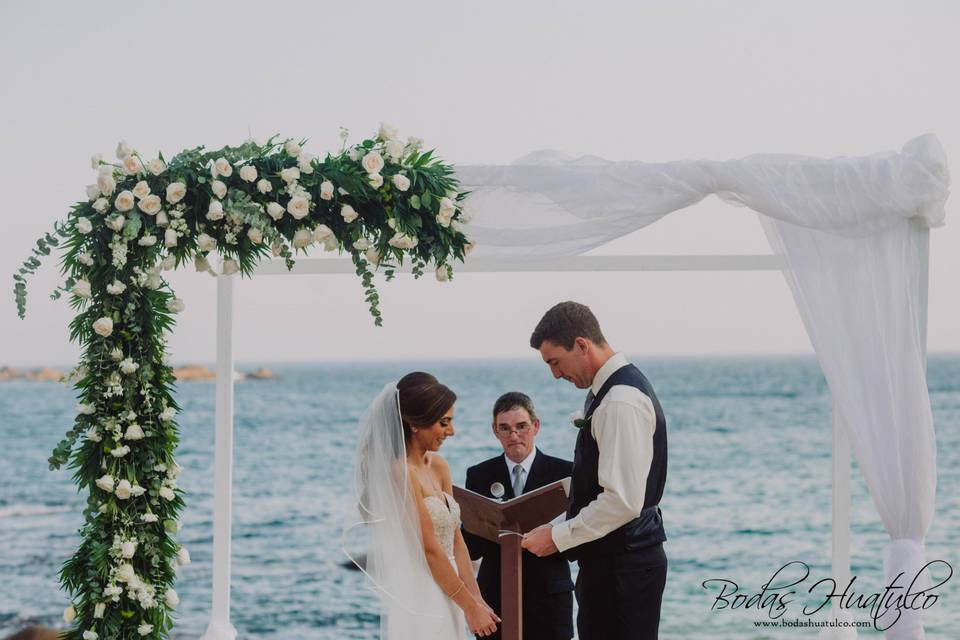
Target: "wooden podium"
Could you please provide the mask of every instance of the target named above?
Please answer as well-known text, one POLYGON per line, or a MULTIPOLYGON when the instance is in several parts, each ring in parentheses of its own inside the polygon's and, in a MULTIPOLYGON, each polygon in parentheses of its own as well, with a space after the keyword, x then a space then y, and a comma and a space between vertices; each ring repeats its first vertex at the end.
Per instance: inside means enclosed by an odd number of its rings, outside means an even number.
POLYGON ((522 640, 522 534, 550 521, 566 511, 570 482, 568 477, 506 501, 498 501, 457 486, 453 486, 453 494, 461 509, 461 519, 465 530, 480 537, 499 544, 501 548, 501 640, 522 640))

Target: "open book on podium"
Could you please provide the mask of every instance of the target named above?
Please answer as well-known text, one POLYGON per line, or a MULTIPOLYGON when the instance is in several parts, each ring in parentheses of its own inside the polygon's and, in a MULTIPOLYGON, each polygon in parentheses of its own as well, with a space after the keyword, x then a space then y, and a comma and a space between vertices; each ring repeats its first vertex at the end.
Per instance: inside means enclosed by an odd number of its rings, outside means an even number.
POLYGON ((506 501, 499 501, 457 486, 453 486, 453 494, 461 509, 461 519, 467 531, 490 541, 500 542, 499 532, 506 529, 524 533, 549 522, 566 511, 570 484, 570 477, 554 482, 506 501))

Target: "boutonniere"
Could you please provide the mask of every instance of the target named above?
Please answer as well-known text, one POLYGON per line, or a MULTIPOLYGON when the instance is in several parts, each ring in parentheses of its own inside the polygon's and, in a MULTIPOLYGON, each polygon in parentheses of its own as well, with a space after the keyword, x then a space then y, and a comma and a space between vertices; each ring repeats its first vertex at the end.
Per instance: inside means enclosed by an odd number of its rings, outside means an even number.
POLYGON ((584 418, 584 415, 582 411, 576 411, 570 414, 570 419, 571 423, 575 428, 580 429, 584 428, 589 424, 589 420, 584 418))

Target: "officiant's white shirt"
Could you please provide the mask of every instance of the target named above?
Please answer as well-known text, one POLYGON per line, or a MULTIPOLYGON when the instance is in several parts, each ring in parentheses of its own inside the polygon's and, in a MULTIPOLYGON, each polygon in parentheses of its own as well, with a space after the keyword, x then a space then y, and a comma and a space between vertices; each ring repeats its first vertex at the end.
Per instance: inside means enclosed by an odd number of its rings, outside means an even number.
POLYGON ((513 482, 514 475, 514 467, 521 466, 524 471, 523 480, 524 478, 524 484, 522 488, 525 488, 525 485, 529 477, 531 467, 537 452, 535 445, 525 459, 519 463, 513 461, 504 454, 504 459, 506 462, 511 483, 513 482))
MULTIPOLYGON (((643 508, 647 478, 653 457, 653 436, 656 426, 656 415, 651 399, 637 388, 626 385, 615 385, 609 389, 592 416, 592 434, 599 447, 598 481, 603 490, 598 497, 583 508, 576 517, 557 524, 552 528, 552 539, 560 551, 600 538, 637 517, 643 508)), ((595 396, 612 374, 629 363, 625 356, 617 352, 599 369, 592 382, 591 389, 595 396)))

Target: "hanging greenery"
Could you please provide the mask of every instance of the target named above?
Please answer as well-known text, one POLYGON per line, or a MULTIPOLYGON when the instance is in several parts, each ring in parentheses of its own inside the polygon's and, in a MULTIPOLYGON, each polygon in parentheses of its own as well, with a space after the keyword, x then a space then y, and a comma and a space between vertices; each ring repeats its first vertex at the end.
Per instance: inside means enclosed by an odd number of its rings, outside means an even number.
POLYGON ((418 278, 431 264, 439 281, 452 277, 451 261, 462 260, 472 247, 459 228, 467 220, 460 205, 463 198, 451 168, 413 137, 401 142, 394 128, 382 124, 377 135, 350 147, 342 130, 343 149, 320 160, 304 152, 301 140, 253 142, 209 152, 200 147, 181 152, 168 161, 161 155, 147 160, 123 141, 117 146, 116 163, 93 157, 98 180, 87 188, 87 200, 74 205, 67 217, 42 238, 14 279, 19 316, 25 317, 26 280, 54 248, 59 248, 64 282, 51 297, 67 293, 76 315, 70 325, 70 338, 83 349, 79 364, 69 375, 78 393, 77 420, 49 457, 51 471, 69 463, 78 490, 88 492, 79 549, 60 567, 60 583, 72 599, 63 616, 70 626, 63 637, 69 640, 108 638, 165 638, 173 626, 172 612, 180 601, 174 587, 176 566, 189 563, 189 553, 176 540, 184 501, 174 454, 179 438, 173 373, 166 356, 166 338, 184 304, 164 281, 163 272, 191 263, 199 271, 214 271, 209 256, 220 255, 222 274, 251 274, 262 257, 281 257, 291 269, 296 254, 316 245, 350 254, 376 326, 383 324, 373 272, 381 268, 389 281, 406 258, 418 278))

